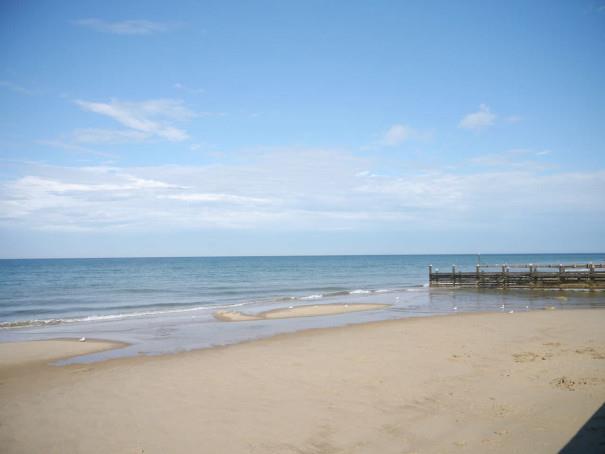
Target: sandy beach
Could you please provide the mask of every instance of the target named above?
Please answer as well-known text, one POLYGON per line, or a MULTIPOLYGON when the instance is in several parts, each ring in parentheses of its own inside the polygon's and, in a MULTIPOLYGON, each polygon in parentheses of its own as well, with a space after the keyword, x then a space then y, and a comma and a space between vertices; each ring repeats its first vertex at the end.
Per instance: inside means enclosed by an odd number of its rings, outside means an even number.
POLYGON ((112 347, 111 343, 60 341, 0 345, 0 445, 5 453, 59 452, 64 453, 348 453, 519 452, 550 453, 559 451, 605 402, 605 310, 577 310, 459 315, 410 319, 294 333, 242 344, 159 357, 136 357, 91 364, 59 367, 47 365, 49 360, 112 347))

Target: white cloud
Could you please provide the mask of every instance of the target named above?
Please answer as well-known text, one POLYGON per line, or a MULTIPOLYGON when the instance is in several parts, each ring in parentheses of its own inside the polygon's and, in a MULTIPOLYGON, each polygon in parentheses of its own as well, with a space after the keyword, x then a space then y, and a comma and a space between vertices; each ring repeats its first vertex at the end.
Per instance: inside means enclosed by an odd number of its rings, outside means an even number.
MULTIPOLYGON (((370 160, 349 153, 326 150, 289 149, 266 152, 246 152, 246 160, 234 160, 232 164, 196 166, 101 167, 71 167, 31 166, 22 177, 7 181, 0 188, 0 224, 31 229, 129 231, 162 231, 166 230, 220 228, 288 230, 350 230, 370 228, 405 230, 411 228, 421 231, 459 228, 468 230, 489 223, 490 229, 515 227, 521 219, 526 226, 536 221, 555 223, 562 219, 580 218, 594 222, 605 222, 605 207, 602 202, 600 189, 605 183, 605 171, 567 172, 544 172, 534 167, 505 166, 458 173, 441 169, 425 172, 413 171, 376 175, 370 160), (493 209, 493 200, 498 200, 498 210, 493 209)), ((526 156, 521 152, 508 155, 526 156)))
MULTIPOLYGON (((172 125, 176 122, 181 122, 196 116, 180 100, 166 99, 151 100, 139 102, 129 102, 119 101, 114 99, 107 103, 78 100, 76 104, 84 110, 109 117, 130 129, 129 131, 113 131, 109 133, 105 130, 96 130, 95 134, 102 142, 109 138, 113 140, 118 137, 128 135, 131 140, 136 136, 140 139, 151 137, 158 137, 172 141, 182 141, 188 138, 187 132, 172 125)), ((88 134, 89 140, 92 135, 88 134)))
POLYGON ((469 159, 471 163, 486 166, 490 166, 502 168, 511 167, 525 168, 527 169, 532 168, 536 170, 553 167, 540 158, 548 155, 552 152, 548 150, 516 149, 511 149, 503 152, 482 154, 469 159))
POLYGON ((201 88, 193 88, 177 82, 178 83, 173 84, 173 87, 178 90, 183 91, 187 93, 194 94, 202 94, 206 91, 205 90, 201 88))
POLYGON ((461 128, 477 131, 481 130, 494 124, 496 119, 496 115, 490 111, 489 107, 485 104, 481 104, 478 111, 473 113, 468 114, 460 121, 459 126, 461 128))
POLYGON ((428 132, 415 129, 407 125, 401 123, 392 125, 383 135, 379 142, 380 146, 386 146, 390 147, 400 145, 405 142, 411 140, 421 140, 428 139, 432 135, 428 132))
POLYGON ((54 148, 58 148, 70 152, 95 156, 109 158, 114 158, 115 156, 111 154, 91 149, 72 142, 61 140, 41 140, 36 143, 54 148))
POLYGON ((264 204, 273 202, 270 199, 241 196, 230 194, 204 193, 183 193, 174 195, 160 196, 160 198, 170 199, 191 202, 219 202, 243 204, 264 204))
POLYGON ((96 18, 89 18, 87 19, 81 19, 74 22, 77 25, 101 32, 120 35, 148 35, 153 33, 164 32, 168 30, 172 27, 170 24, 141 19, 134 20, 114 21, 107 21, 96 18))
POLYGON ((34 176, 28 176, 18 179, 14 184, 15 188, 36 191, 59 194, 60 193, 99 192, 126 191, 145 189, 182 189, 181 186, 172 185, 161 181, 140 178, 126 174, 120 174, 120 183, 80 183, 64 182, 51 179, 34 176))
POLYGON ((386 132, 383 137, 382 144, 389 146, 395 146, 400 144, 411 138, 414 134, 414 131, 409 127, 405 125, 401 124, 395 124, 389 128, 386 132))
POLYGON ((117 130, 107 129, 88 128, 84 129, 77 129, 72 134, 73 141, 77 143, 92 144, 111 144, 133 142, 140 142, 146 140, 149 136, 149 134, 145 132, 134 130, 117 130))

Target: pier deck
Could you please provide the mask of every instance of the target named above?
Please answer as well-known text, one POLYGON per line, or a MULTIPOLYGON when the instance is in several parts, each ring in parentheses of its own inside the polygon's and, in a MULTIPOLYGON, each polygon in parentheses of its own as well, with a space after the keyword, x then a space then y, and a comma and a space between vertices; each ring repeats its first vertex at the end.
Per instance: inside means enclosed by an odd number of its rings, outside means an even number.
POLYGON ((429 266, 429 279, 431 287, 468 287, 491 288, 547 288, 570 289, 605 289, 605 263, 587 264, 516 264, 490 265, 484 264, 476 265, 474 271, 461 271, 454 265, 452 269, 444 272, 429 266))

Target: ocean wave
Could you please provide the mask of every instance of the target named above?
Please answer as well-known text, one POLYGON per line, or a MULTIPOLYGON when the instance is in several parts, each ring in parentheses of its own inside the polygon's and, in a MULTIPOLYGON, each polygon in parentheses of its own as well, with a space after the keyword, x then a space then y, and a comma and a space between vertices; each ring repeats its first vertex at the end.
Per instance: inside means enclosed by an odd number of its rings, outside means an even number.
POLYGON ((350 295, 349 291, 344 290, 340 291, 336 291, 324 294, 325 297, 346 296, 344 295, 350 295))
POLYGON ((242 306, 250 303, 236 303, 225 305, 212 305, 170 309, 166 310, 153 310, 123 313, 113 314, 96 315, 68 318, 37 319, 29 320, 21 320, 0 322, 0 329, 48 326, 84 322, 108 321, 113 320, 119 320, 131 318, 172 314, 191 312, 205 310, 210 310, 223 309, 242 306))
POLYGON ((302 300, 312 300, 324 298, 322 294, 314 294, 312 295, 306 296, 299 298, 302 300))
POLYGON ((424 287, 421 285, 416 285, 405 288, 399 288, 375 289, 377 290, 366 289, 342 290, 318 294, 313 294, 300 297, 295 297, 291 296, 287 297, 280 297, 275 300, 279 301, 285 301, 297 299, 298 300, 309 300, 342 296, 357 295, 362 295, 381 294, 408 291, 420 291, 424 287))
MULTIPOLYGON (((293 297, 295 296, 281 297, 274 299, 277 301, 302 300, 311 300, 323 298, 327 298, 343 296, 381 294, 405 291, 411 288, 393 288, 383 289, 385 288, 373 290, 369 289, 339 290, 337 291, 312 294, 305 296, 293 297)), ((419 291, 423 286, 414 286, 419 291)))
POLYGON ((294 296, 280 296, 282 297, 278 297, 271 299, 274 301, 282 302, 283 301, 290 301, 295 300, 298 298, 294 296))
MULTIPOLYGON (((17 315, 26 316, 21 319, 10 321, 0 321, 0 329, 57 325, 84 322, 116 321, 140 317, 147 317, 201 311, 210 311, 218 309, 232 308, 252 304, 264 304, 273 302, 310 301, 338 297, 354 297, 368 295, 392 293, 410 291, 423 291, 427 285, 420 284, 408 287, 396 288, 366 289, 357 289, 349 290, 341 289, 314 293, 304 296, 277 296, 261 299, 253 298, 243 302, 224 304, 205 304, 198 302, 185 306, 174 307, 173 303, 163 303, 150 305, 146 308, 136 305, 125 305, 113 308, 114 311, 122 311, 117 313, 87 315, 68 317, 57 317, 55 312, 55 318, 46 318, 26 319, 29 314, 38 316, 44 313, 42 308, 37 308, 30 310, 25 309, 17 315)), ((68 308, 72 312, 91 312, 91 307, 80 306, 68 308)), ((110 306, 105 310, 112 310, 110 306)), ((97 310, 103 310, 100 306, 97 310)), ((47 314, 51 315, 52 311, 47 314)))

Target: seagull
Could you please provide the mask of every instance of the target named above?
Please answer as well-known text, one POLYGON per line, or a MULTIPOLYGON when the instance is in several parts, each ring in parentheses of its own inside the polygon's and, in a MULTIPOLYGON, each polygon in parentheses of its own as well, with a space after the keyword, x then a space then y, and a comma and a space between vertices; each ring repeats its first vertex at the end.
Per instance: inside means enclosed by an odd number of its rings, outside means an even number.
POLYGON ((455 307, 454 305, 453 310, 457 311, 458 309, 456 305, 455 307))
POLYGON ((288 306, 288 309, 293 309, 293 306, 288 306))
POLYGON ((86 341, 86 337, 82 337, 78 340, 81 342, 85 342, 86 341))
POLYGON ((510 310, 509 313, 509 314, 513 314, 514 312, 514 310, 510 310))

